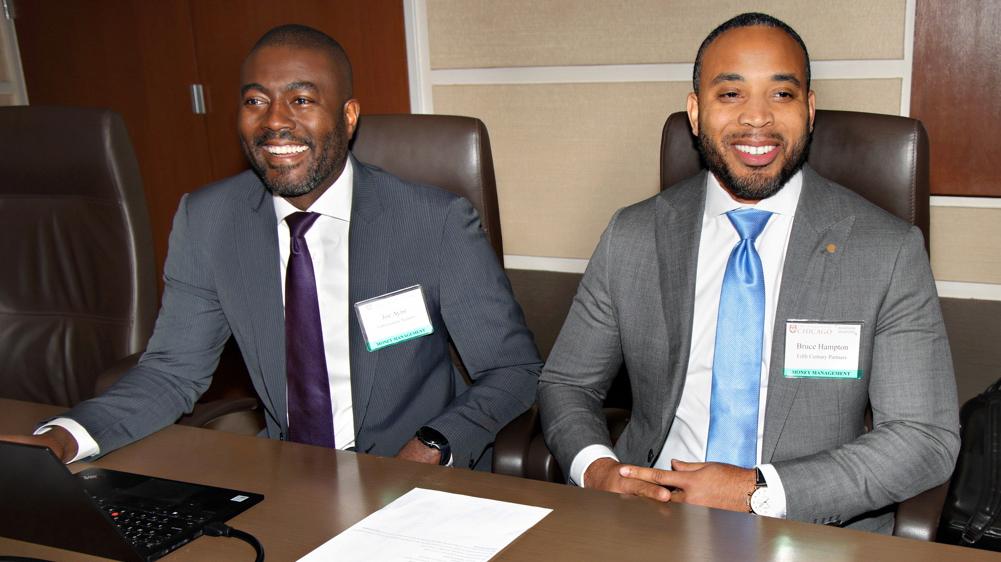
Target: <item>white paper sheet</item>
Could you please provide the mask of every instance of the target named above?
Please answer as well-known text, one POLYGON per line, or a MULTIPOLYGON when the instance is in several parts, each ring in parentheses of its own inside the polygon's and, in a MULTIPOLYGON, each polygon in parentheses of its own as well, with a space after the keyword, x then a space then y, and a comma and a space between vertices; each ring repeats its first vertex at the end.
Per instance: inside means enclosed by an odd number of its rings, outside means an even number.
POLYGON ((487 561, 515 539, 550 513, 549 509, 418 488, 414 488, 396 500, 328 541, 301 559, 306 562, 316 562, 329 560, 346 561, 437 561, 460 562, 487 561))

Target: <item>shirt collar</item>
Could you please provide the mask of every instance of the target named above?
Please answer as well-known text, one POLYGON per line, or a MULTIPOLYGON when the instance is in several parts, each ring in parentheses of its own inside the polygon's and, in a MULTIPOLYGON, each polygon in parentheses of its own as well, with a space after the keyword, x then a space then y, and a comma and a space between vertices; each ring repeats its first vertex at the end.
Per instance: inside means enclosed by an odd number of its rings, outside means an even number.
POLYGON ((705 212, 705 218, 715 218, 735 209, 742 208, 752 208, 769 211, 773 213, 793 217, 795 212, 802 189, 803 181, 803 172, 799 169, 776 194, 753 205, 738 202, 732 199, 728 193, 719 183, 716 177, 711 172, 707 173, 707 190, 705 212))
MULTIPOLYGON (((348 158, 343 171, 330 188, 325 191, 309 208, 309 212, 314 212, 346 222, 350 222, 353 186, 353 165, 350 157, 348 158)), ((273 195, 273 200, 277 221, 281 224, 290 214, 301 211, 281 196, 273 195)))

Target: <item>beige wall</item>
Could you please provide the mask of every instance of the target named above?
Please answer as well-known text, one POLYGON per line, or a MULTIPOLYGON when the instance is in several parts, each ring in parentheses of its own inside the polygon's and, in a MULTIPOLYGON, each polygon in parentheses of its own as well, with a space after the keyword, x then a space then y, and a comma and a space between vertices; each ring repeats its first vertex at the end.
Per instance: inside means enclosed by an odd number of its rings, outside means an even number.
POLYGON ((22 105, 27 103, 16 45, 16 40, 11 22, 0 15, 0 106, 13 105, 22 105))
MULTIPOLYGON (((547 258, 588 259, 610 215, 618 208, 654 194, 657 188, 660 131, 667 114, 684 109, 684 98, 690 88, 691 64, 700 41, 716 24, 741 11, 761 10, 783 19, 799 31, 809 47, 813 62, 818 107, 906 115, 909 97, 908 4, 906 0, 830 0, 825 2, 706 0, 426 0, 431 105, 436 113, 478 116, 486 123, 493 143, 506 255, 531 257, 545 270, 547 258)), ((992 259, 1001 237, 1001 209, 932 208, 933 267, 939 280, 1001 284, 1001 259, 992 259)))
MULTIPOLYGON (((684 110, 684 100, 691 87, 687 82, 634 82, 614 83, 437 86, 433 91, 436 110, 442 113, 477 116, 486 123, 490 136, 496 169, 506 254, 588 259, 613 210, 656 194, 659 183, 659 144, 664 121, 671 112, 684 110)), ((849 109, 889 113, 899 113, 900 80, 817 80, 815 85, 821 109, 849 109)))
MULTIPOLYGON (((460 69, 472 77, 478 69, 523 69, 530 67, 605 66, 612 82, 436 85, 432 90, 434 112, 477 116, 486 123, 491 136, 497 173, 506 255, 587 259, 613 210, 656 193, 660 131, 667 114, 684 109, 684 99, 690 88, 689 70, 657 82, 616 81, 616 65, 651 64, 691 64, 701 39, 718 23, 741 10, 761 9, 783 18, 801 31, 816 60, 901 59, 904 53, 904 0, 874 2, 855 0, 819 4, 788 0, 760 2, 685 0, 645 0, 622 2, 603 0, 510 0, 503 2, 459 0, 427 0, 430 71, 460 69)), ((900 114, 901 78, 815 80, 819 107, 900 114)))
POLYGON ((901 0, 846 0, 821 2, 797 0, 750 1, 736 0, 428 0, 431 65, 434 69, 457 68, 673 63, 687 63, 693 60, 694 52, 707 33, 730 16, 747 11, 764 11, 786 21, 802 35, 815 60, 880 59, 903 58, 905 1, 901 0))
POLYGON ((936 279, 943 281, 952 281, 996 284, 1001 283, 1001 251, 998 246, 1001 241, 1001 208, 972 208, 939 206, 931 209, 931 248, 932 266, 936 279))

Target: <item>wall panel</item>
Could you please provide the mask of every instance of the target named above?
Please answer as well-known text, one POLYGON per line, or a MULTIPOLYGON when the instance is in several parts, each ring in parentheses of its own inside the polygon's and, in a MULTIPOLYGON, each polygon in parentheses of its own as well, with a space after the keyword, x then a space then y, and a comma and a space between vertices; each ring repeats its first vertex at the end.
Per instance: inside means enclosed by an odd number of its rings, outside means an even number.
POLYGON ((931 253, 933 270, 937 280, 982 283, 1001 284, 1001 252, 997 246, 1001 238, 1001 208, 932 207, 931 216, 931 253))
POLYGON ((1001 104, 996 100, 1001 84, 1001 2, 971 0, 951 2, 926 0, 917 4, 914 59, 914 90, 911 115, 924 121, 931 139, 931 186, 933 194, 952 195, 1001 196, 1001 147, 995 142, 984 142, 995 137, 1001 124, 1001 104))
MULTIPOLYGON (((616 83, 436 86, 433 91, 437 113, 477 116, 485 122, 490 133, 497 177, 505 254, 587 259, 614 210, 655 194, 659 181, 659 150, 661 129, 668 114, 684 110, 686 97, 691 88, 688 82, 638 82, 616 83)), ((900 80, 815 80, 820 108, 860 110, 891 113, 899 110, 900 80)))
POLYGON ((872 59, 898 59, 903 57, 903 22, 905 5, 904 0, 850 0, 835 2, 803 2, 799 0, 748 1, 732 0, 549 0, 542 2, 535 0, 428 0, 428 25, 431 38, 431 68, 465 68, 659 63, 691 62, 699 44, 709 31, 729 17, 744 11, 765 11, 788 22, 804 37, 815 60, 872 59))

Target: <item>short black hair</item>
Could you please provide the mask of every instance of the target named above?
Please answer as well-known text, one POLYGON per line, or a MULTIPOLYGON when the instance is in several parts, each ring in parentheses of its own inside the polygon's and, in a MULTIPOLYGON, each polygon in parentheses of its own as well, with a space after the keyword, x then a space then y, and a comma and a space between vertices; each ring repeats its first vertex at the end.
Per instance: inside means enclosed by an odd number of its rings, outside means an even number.
POLYGON ((695 94, 699 94, 699 84, 704 53, 710 44, 723 33, 732 29, 756 26, 763 26, 776 28, 784 32, 796 41, 803 51, 805 68, 806 90, 809 91, 811 81, 810 60, 807 47, 797 32, 784 22, 772 16, 762 13, 751 12, 738 15, 719 25, 704 39, 698 51, 695 62, 693 74, 693 86, 695 94))
POLYGON ((351 64, 346 52, 340 43, 328 35, 314 28, 300 24, 286 24, 268 30, 255 44, 250 51, 250 55, 264 47, 278 46, 320 50, 326 52, 331 58, 340 72, 338 78, 345 95, 349 98, 353 95, 353 81, 351 64))

